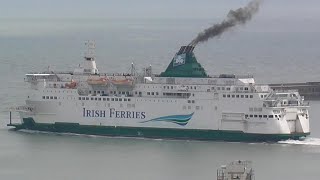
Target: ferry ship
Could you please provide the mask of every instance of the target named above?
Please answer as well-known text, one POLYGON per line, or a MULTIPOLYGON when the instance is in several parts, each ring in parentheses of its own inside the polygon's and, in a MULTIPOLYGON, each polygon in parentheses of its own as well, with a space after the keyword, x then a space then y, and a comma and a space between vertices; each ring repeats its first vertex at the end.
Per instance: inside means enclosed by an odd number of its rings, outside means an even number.
POLYGON ((25 129, 54 132, 112 136, 174 139, 183 139, 256 142, 261 141, 276 141, 288 139, 297 139, 310 135, 308 106, 297 91, 274 91, 267 85, 256 85, 253 76, 240 76, 232 74, 223 74, 214 76, 208 75, 196 58, 194 52, 194 46, 183 46, 175 55, 165 71, 159 74, 153 74, 151 65, 138 74, 133 63, 131 67, 131 72, 115 74, 100 73, 96 67, 95 44, 89 40, 82 65, 69 72, 46 71, 41 73, 27 73, 24 81, 28 84, 29 92, 26 96, 25 105, 14 108, 19 114, 22 122, 7 124, 18 130, 25 129))

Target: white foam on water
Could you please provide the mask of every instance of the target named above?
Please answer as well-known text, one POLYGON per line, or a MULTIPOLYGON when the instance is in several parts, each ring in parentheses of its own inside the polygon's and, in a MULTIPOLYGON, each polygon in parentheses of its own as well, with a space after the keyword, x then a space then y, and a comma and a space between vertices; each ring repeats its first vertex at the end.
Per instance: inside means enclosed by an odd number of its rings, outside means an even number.
POLYGON ((300 145, 320 146, 320 138, 309 137, 299 140, 290 140, 280 141, 277 143, 284 144, 300 145))

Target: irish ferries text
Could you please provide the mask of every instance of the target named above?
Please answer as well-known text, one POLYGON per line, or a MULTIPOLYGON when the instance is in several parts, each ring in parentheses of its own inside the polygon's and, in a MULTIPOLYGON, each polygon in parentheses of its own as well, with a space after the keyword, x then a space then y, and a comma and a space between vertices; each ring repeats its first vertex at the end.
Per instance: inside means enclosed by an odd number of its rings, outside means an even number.
POLYGON ((109 110, 95 110, 83 108, 83 117, 101 117, 118 118, 126 118, 141 119, 145 119, 146 117, 145 112, 133 111, 119 111, 114 108, 110 108, 109 110))

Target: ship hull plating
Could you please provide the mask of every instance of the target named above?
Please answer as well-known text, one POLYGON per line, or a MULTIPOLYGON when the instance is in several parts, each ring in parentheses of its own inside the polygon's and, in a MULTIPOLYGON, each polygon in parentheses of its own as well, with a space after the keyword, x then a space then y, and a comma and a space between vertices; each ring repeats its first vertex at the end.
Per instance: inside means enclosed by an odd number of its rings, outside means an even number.
POLYGON ((247 133, 240 131, 217 130, 201 129, 187 129, 165 128, 136 127, 112 126, 83 125, 76 123, 56 123, 52 124, 46 123, 37 123, 31 118, 24 118, 22 124, 9 124, 8 126, 15 127, 16 130, 24 129, 29 130, 34 130, 48 132, 65 133, 69 133, 89 135, 107 136, 116 137, 135 137, 144 138, 167 139, 193 140, 216 141, 244 142, 274 142, 291 139, 298 140, 307 136, 311 133, 302 133, 280 134, 269 134, 247 133))

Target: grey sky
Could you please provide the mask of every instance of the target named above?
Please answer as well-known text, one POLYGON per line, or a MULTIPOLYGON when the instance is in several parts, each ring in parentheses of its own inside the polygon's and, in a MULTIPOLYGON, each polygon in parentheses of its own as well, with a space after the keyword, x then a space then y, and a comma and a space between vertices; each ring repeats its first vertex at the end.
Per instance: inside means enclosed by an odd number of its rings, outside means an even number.
MULTIPOLYGON (((4 18, 9 17, 17 18, 22 17, 34 17, 71 18, 84 17, 93 18, 97 17, 102 18, 185 18, 201 18, 222 17, 232 8, 236 8, 242 6, 248 2, 248 0, 0 0, 0 17, 4 18)), ((301 0, 265 0, 259 16, 262 17, 275 18, 279 17, 310 18, 320 18, 320 0, 309 0, 305 1, 301 0)))

